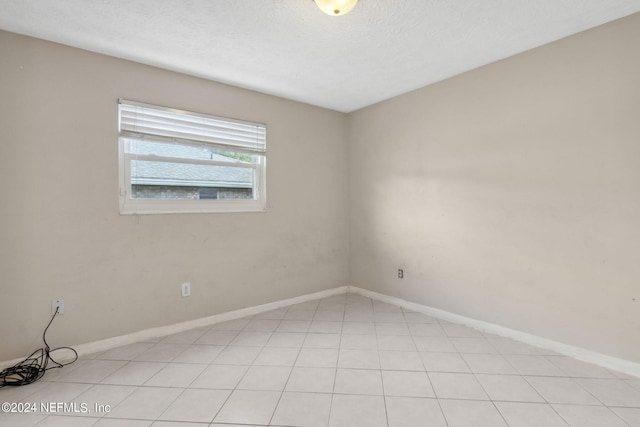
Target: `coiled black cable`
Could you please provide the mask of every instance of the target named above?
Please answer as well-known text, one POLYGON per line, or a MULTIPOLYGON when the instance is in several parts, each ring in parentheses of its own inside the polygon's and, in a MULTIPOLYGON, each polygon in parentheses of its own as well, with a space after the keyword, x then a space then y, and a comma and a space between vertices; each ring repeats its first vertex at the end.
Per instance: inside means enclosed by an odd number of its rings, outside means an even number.
POLYGON ((51 350, 46 340, 46 333, 51 324, 58 313, 58 307, 56 310, 44 331, 42 336, 45 347, 35 351, 21 362, 0 372, 0 388, 11 386, 20 386, 30 384, 42 378, 47 370, 61 368, 74 362, 78 359, 78 354, 72 347, 61 347, 51 350), (54 352, 65 349, 74 352, 74 359, 69 362, 63 364, 56 361, 50 354, 54 352), (48 366, 50 362, 55 366, 48 366))

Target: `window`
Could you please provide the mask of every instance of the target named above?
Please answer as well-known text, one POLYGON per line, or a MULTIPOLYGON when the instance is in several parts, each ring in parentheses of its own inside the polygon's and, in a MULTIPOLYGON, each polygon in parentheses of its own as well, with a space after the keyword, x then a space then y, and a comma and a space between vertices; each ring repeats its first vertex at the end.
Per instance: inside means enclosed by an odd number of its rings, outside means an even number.
POLYGON ((120 212, 125 214, 140 213, 221 212, 264 211, 265 203, 266 130, 265 125, 217 117, 123 100, 119 100, 119 109, 120 212))

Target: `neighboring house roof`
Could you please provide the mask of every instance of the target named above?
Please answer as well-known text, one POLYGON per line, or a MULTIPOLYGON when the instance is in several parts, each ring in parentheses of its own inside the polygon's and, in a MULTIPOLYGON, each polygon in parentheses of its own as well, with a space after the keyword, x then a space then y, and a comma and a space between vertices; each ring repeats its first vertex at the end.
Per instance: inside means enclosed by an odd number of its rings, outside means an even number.
POLYGON ((210 148, 143 141, 136 141, 131 144, 131 154, 145 154, 159 157, 159 161, 141 160, 131 159, 131 184, 148 185, 214 187, 239 188, 253 188, 253 173, 254 169, 242 167, 161 162, 161 157, 222 161, 228 163, 245 164, 249 163, 241 160, 215 153, 214 149, 210 148))

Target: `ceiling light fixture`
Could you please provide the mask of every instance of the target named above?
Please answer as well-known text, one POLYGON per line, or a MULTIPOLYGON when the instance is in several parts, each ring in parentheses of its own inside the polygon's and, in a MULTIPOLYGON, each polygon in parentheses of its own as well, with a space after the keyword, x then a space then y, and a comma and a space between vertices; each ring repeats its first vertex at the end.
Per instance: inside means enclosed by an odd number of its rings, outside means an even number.
POLYGON ((332 16, 340 16, 344 15, 348 13, 354 8, 358 1, 359 0, 314 0, 317 6, 325 13, 332 16))

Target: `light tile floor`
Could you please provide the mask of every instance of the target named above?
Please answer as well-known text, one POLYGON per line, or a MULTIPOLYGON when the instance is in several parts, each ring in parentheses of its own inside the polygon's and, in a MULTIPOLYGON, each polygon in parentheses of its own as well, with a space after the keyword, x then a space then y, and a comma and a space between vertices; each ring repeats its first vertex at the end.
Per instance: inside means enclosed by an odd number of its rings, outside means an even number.
POLYGON ((505 338, 501 338, 353 294, 346 294, 296 305, 250 317, 192 330, 153 341, 142 342, 92 355, 62 369, 48 372, 42 380, 29 386, 0 389, 0 402, 36 404, 36 413, 0 413, 0 426, 155 426, 331 426, 444 426, 448 427, 541 426, 640 426, 640 380, 505 338), (51 402, 49 410, 41 412, 40 402, 51 402))

